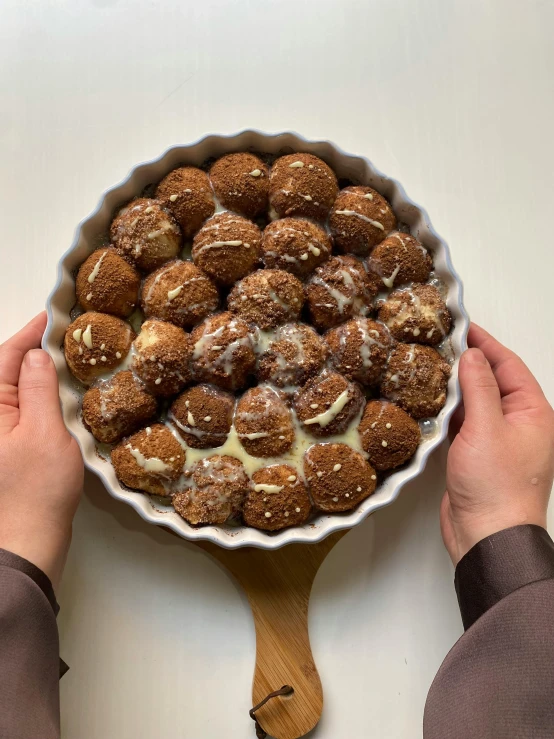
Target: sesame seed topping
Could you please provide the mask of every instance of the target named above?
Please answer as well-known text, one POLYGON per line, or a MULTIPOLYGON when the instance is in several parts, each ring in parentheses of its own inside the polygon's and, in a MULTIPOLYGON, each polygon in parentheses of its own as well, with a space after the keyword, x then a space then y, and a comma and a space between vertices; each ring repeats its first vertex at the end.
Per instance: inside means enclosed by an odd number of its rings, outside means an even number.
POLYGON ((339 463, 338 463, 334 465, 333 470, 334 472, 338 472, 342 467, 343 466, 339 463))

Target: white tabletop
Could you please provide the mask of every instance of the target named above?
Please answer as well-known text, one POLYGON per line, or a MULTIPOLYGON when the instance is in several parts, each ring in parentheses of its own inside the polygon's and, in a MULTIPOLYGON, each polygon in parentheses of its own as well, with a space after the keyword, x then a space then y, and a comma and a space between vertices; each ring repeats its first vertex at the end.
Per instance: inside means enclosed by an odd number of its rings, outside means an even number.
MULTIPOLYGON (((552 29, 554 4, 546 0, 419 0, 265 0, 170 0, 160 3, 125 0, 3 0, 0 27, 0 151, 2 160, 0 239, 0 339, 4 339, 42 308, 55 279, 57 260, 71 242, 76 223, 94 207, 101 192, 122 177, 134 163, 157 155, 170 144, 188 142, 209 131, 230 132, 250 126, 272 131, 292 128, 307 136, 329 138, 348 150, 369 156, 381 170, 401 180, 410 196, 426 207, 438 232, 451 244, 455 265, 466 284, 466 305, 471 315, 524 357, 553 400, 552 248, 552 29)), ((254 632, 247 605, 227 576, 199 550, 143 522, 134 511, 111 499, 97 480, 88 475, 60 600, 61 654, 72 667, 61 688, 64 739, 209 739, 254 736, 248 713, 254 655, 254 632)), ((316 581, 310 617, 314 651, 325 688, 326 712, 313 738, 344 739, 355 736, 410 739, 420 737, 424 701, 435 671, 462 630, 452 585, 453 571, 438 534, 438 504, 444 485, 445 449, 434 456, 421 479, 404 490, 399 500, 347 535, 327 559, 316 581)))

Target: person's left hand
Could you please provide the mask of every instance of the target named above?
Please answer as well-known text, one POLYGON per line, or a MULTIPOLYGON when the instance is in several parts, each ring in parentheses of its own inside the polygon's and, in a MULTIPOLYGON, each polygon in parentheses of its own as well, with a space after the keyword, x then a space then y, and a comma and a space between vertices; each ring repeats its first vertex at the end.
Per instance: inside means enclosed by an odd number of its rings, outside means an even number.
POLYGON ((0 347, 0 547, 19 555, 39 567, 50 579, 55 590, 59 584, 71 538, 72 521, 79 501, 83 483, 83 462, 77 443, 66 429, 61 414, 56 371, 50 356, 39 348, 46 323, 46 314, 42 313, 0 347))

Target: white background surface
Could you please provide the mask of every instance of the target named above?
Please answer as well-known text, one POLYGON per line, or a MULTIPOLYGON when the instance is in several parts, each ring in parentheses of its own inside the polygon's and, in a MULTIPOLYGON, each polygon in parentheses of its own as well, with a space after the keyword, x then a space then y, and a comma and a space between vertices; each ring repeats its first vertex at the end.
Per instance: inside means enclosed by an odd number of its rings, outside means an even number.
MULTIPOLYGON (((71 242, 76 223, 92 209, 104 188, 120 180, 134 163, 156 156, 170 144, 188 142, 209 131, 230 132, 249 126, 274 131, 292 128, 307 136, 330 138, 348 151, 369 156, 382 171, 401 180, 410 196, 427 208, 434 226, 452 247, 454 263, 466 284, 466 304, 471 316, 524 356, 552 400, 554 396, 552 298, 553 51, 554 2, 548 0, 234 0, 143 2, 127 0, 2 0, 0 7, 0 257, 0 341, 40 310, 55 280, 56 262, 71 242)), ((143 522, 133 511, 112 500, 96 480, 88 476, 60 601, 61 652, 72 668, 61 684, 64 739, 233 739, 254 736, 248 711, 255 639, 247 605, 227 576, 199 550, 143 522)), ((441 660, 461 632, 449 561, 440 541, 437 509, 444 482, 444 449, 417 482, 406 488, 394 506, 379 512, 340 542, 319 572, 309 618, 314 651, 325 688, 326 708, 313 739, 347 739, 356 736, 403 739, 420 738, 424 698, 441 660)))

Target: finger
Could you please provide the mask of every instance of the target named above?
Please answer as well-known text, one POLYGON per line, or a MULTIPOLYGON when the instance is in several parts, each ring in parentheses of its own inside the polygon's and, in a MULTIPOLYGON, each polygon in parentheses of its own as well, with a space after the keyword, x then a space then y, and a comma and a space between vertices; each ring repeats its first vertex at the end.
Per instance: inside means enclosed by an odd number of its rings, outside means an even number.
POLYGON ((32 349, 40 347, 42 338, 46 325, 46 312, 42 312, 28 323, 26 326, 0 346, 0 394, 2 386, 6 385, 11 386, 17 386, 20 370, 24 355, 32 349))
POLYGON ((535 407, 546 400, 539 384, 521 358, 504 346, 479 326, 472 324, 469 331, 468 340, 470 346, 477 347, 484 353, 492 368, 502 396, 507 400, 505 407, 509 412, 525 410, 535 407))
POLYGON ((58 380, 55 368, 51 358, 46 352, 40 349, 34 349, 27 353, 21 367, 19 379, 19 399, 20 417, 19 424, 23 427, 32 428, 35 434, 49 434, 63 426, 59 397, 58 380))
POLYGON ((464 352, 460 360, 459 373, 459 380, 462 392, 465 414, 464 426, 466 423, 477 428, 484 428, 501 421, 503 417, 500 392, 492 370, 481 350, 474 348, 470 348, 464 352))

